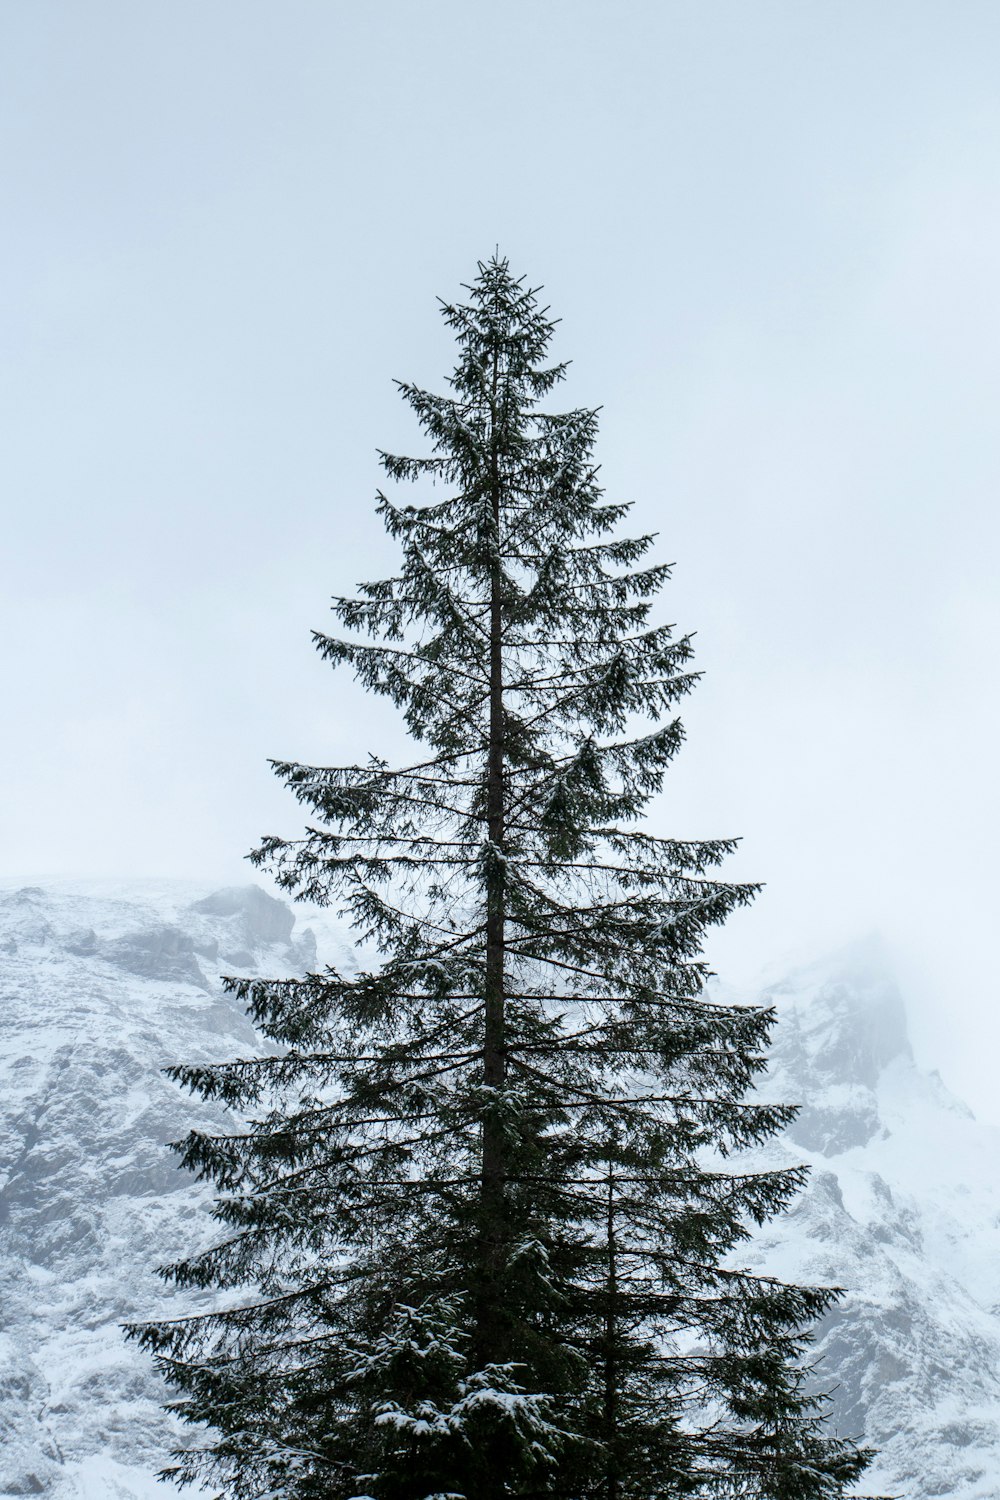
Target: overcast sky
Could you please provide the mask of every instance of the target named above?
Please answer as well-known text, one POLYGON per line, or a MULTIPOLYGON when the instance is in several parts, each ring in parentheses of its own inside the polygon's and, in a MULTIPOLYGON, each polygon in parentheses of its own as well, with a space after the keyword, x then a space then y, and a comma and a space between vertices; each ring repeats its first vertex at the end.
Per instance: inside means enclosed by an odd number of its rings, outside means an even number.
POLYGON ((327 624, 327 597, 393 565, 373 513, 377 446, 410 448, 416 439, 392 377, 439 387, 452 359, 434 298, 453 297, 497 244, 562 317, 557 354, 574 360, 565 403, 604 405, 600 455, 610 496, 630 499, 677 569, 665 609, 696 638, 705 681, 686 713, 690 738, 655 820, 680 836, 744 835, 734 873, 767 881, 766 893, 710 950, 729 977, 880 928, 910 989, 917 1051, 982 1113, 1000 1121, 997 923, 998 541, 1000 306, 1000 9, 993 0, 731 0, 392 0, 350 5, 332 0, 37 0, 0 7, 0 377, 3 532, 0 874, 169 874, 245 881, 244 853, 264 831, 295 833, 299 812, 267 771, 268 755, 335 763, 393 743, 392 717, 313 658, 307 631, 327 624))

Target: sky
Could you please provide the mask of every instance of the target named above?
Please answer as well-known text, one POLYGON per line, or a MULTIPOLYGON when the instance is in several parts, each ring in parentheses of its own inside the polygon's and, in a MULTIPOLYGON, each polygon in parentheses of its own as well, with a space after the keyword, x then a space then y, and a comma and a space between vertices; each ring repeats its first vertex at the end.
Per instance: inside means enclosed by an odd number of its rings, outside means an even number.
POLYGON ((704 680, 684 711, 689 740, 652 815, 656 828, 686 837, 743 836, 731 873, 766 886, 708 950, 721 974, 737 982, 876 930, 883 933, 908 994, 916 1052, 984 1116, 998 1122, 997 799, 1000 298, 1000 9, 990 0, 752 0, 382 0, 375 6, 325 0, 38 0, 0 8, 0 390, 3 588, 0 592, 0 875, 194 876, 225 883, 253 878, 242 858, 264 832, 296 833, 299 810, 268 772, 268 756, 337 764, 399 743, 392 713, 314 658, 308 631, 329 626, 328 597, 392 570, 394 554, 373 513, 378 449, 420 448, 394 377, 440 389, 453 357, 435 299, 455 297, 497 245, 560 317, 556 354, 572 360, 565 404, 603 406, 599 454, 609 497, 634 500, 635 522, 677 568, 663 608, 695 641, 704 680))

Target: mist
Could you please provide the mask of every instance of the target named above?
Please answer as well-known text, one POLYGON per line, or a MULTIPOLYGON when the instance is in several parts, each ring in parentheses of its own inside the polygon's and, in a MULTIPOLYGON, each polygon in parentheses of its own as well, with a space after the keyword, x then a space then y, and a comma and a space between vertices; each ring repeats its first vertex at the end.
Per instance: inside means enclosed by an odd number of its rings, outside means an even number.
POLYGON ((326 626, 328 597, 393 566, 373 510, 377 450, 419 442, 391 379, 440 387, 452 357, 435 298, 453 298, 497 244, 561 317, 556 353, 573 361, 562 400, 602 406, 603 481, 676 568, 663 608, 695 641, 704 680, 684 711, 689 738, 652 821, 679 836, 742 835, 732 873, 766 888, 711 946, 711 962, 737 985, 876 929, 885 936, 909 995, 917 1052, 984 1116, 1000 1122, 991 1065, 1000 1037, 996 998, 998 647, 997 545, 1000 198, 1000 13, 989 3, 665 3, 327 4, 35 2, 0 17, 2 459, 5 503, 0 841, 3 877, 183 875, 221 881, 251 879, 242 858, 264 832, 296 832, 300 812, 269 774, 269 755, 333 763, 399 743, 393 714, 313 658, 308 630, 326 626))

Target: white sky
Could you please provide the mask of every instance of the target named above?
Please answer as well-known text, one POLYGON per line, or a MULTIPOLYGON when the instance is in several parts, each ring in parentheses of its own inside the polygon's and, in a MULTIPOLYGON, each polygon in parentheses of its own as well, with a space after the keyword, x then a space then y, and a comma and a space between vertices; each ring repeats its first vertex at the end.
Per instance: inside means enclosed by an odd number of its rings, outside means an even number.
POLYGON ((267 755, 336 762, 392 742, 392 718, 312 657, 307 629, 327 625, 327 596, 393 566, 372 511, 377 446, 409 448, 415 439, 390 377, 439 386, 452 354, 435 309, 498 243, 563 317, 558 352, 575 360, 565 402, 604 404, 601 456, 610 495, 636 500, 637 525, 657 529, 678 571, 665 608, 697 641, 706 681, 686 712, 690 738, 656 821, 679 835, 744 834, 736 871, 769 887, 710 951, 729 977, 880 927, 894 948, 911 996, 917 1051, 983 1114, 997 1120, 997 806, 1000 301, 1000 9, 993 1, 695 0, 382 0, 374 6, 323 0, 32 0, 0 11, 0 450, 4 500, 0 874, 176 874, 249 879, 241 857, 263 831, 295 833, 299 810, 269 777, 267 755))

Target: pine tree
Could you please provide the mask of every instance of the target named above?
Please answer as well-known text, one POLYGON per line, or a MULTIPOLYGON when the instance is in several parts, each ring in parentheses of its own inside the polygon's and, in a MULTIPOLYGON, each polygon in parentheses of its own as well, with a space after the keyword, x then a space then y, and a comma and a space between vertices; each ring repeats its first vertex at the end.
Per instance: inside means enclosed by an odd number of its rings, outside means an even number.
POLYGON ((403 558, 399 573, 333 605, 346 637, 315 636, 320 653, 399 707, 416 751, 401 768, 375 757, 352 767, 275 766, 313 820, 298 841, 268 837, 253 857, 296 897, 347 911, 375 961, 365 970, 227 981, 274 1049, 272 1055, 171 1072, 200 1096, 233 1105, 248 1124, 227 1137, 194 1132, 178 1145, 184 1165, 215 1184, 223 1240, 164 1272, 174 1285, 226 1292, 216 1309, 133 1330, 160 1362, 188 1422, 208 1425, 171 1474, 220 1486, 225 1496, 395 1500, 555 1495, 619 1500, 682 1496, 823 1500, 842 1495, 868 1462, 866 1453, 827 1433, 803 1363, 809 1326, 839 1295, 734 1269, 732 1253, 752 1226, 779 1214, 803 1182, 801 1170, 738 1170, 730 1154, 770 1139, 795 1111, 753 1099, 773 1017, 767 1009, 718 1004, 705 994, 704 934, 754 894, 717 873, 732 840, 676 841, 637 824, 683 739, 675 707, 693 685, 690 639, 649 618, 668 568, 644 562, 652 539, 617 534, 629 507, 604 501, 593 459, 597 413, 540 409, 566 369, 546 362, 554 323, 500 257, 481 266, 466 303, 442 308, 459 347, 448 395, 399 385, 431 443, 427 457, 381 456, 389 479, 440 488, 413 506, 379 494, 378 509, 403 558))

